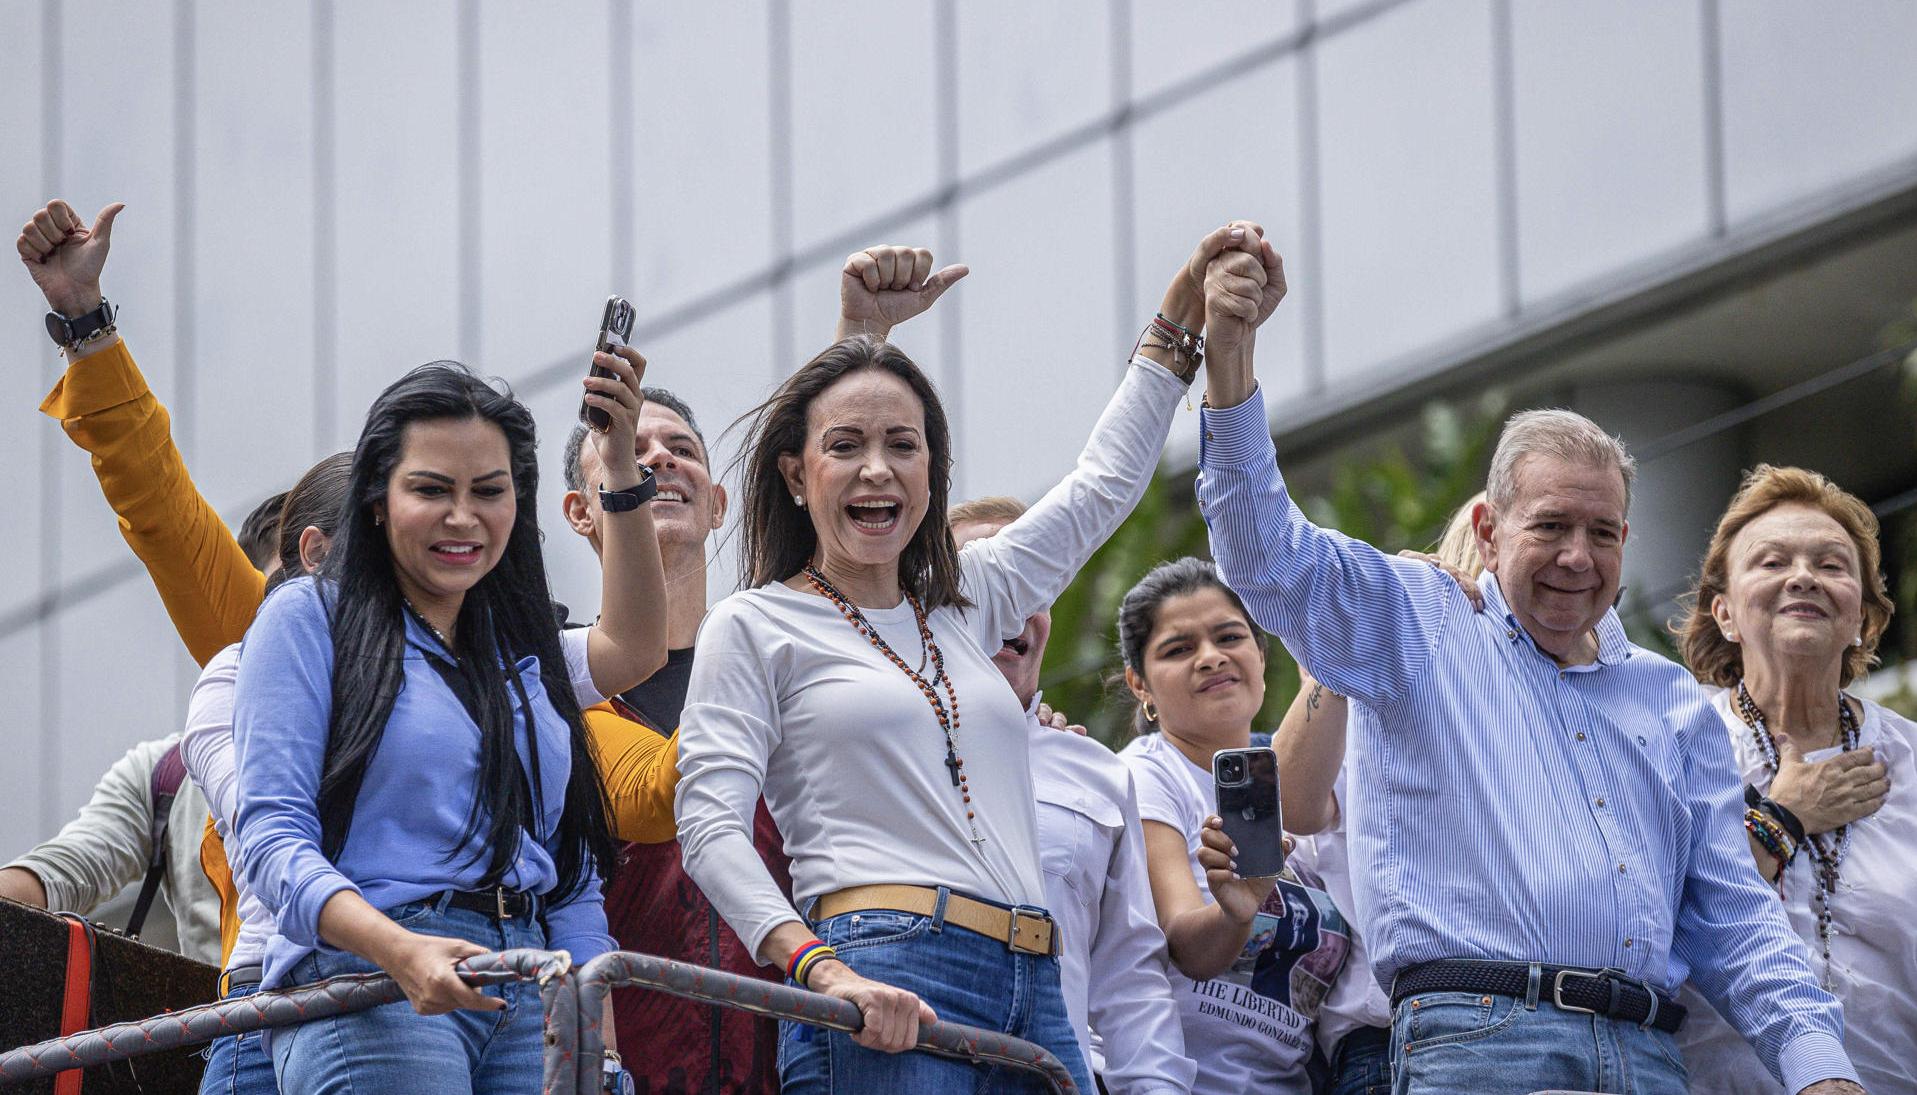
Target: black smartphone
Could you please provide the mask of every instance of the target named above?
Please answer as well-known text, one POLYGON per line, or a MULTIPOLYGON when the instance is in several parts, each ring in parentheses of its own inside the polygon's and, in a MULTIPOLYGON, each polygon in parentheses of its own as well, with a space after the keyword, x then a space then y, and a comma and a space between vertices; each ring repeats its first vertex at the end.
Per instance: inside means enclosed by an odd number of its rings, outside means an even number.
MULTIPOLYGON (((635 311, 632 305, 622 297, 614 295, 609 297, 606 303, 595 347, 595 352, 609 352, 614 348, 628 345, 635 318, 635 311)), ((581 422, 595 431, 603 432, 610 427, 610 414, 582 400, 579 416, 581 422)), ((610 378, 616 374, 595 364, 590 367, 590 375, 610 378)))
POLYGON ((1277 876, 1285 864, 1276 752, 1268 747, 1220 750, 1213 759, 1217 809, 1227 835, 1237 847, 1236 872, 1242 878, 1277 876))

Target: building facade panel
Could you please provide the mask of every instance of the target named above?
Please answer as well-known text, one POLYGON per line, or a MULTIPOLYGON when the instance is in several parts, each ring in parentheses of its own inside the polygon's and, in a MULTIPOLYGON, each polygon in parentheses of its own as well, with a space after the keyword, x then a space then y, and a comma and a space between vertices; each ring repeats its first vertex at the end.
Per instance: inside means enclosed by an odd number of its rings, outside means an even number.
POLYGON ((488 374, 518 377, 572 354, 588 353, 612 278, 611 239, 604 221, 612 205, 610 77, 606 64, 609 11, 605 0, 569 0, 553 6, 486 5, 480 8, 478 88, 462 89, 462 100, 477 98, 479 138, 478 177, 477 271, 479 279, 478 349, 469 363, 488 374))
POLYGON ((1917 67, 1911 64, 1911 44, 1917 41, 1917 6, 1890 0, 1870 0, 1834 6, 1724 4, 1722 32, 1723 101, 1727 211, 1734 223, 1809 197, 1857 176, 1917 156, 1917 130, 1909 122, 1917 113, 1917 67))
POLYGON ((1290 289, 1278 313, 1261 332, 1261 357, 1268 367, 1260 378, 1270 404, 1303 394, 1310 383, 1304 355, 1304 327, 1312 296, 1323 296, 1319 271, 1309 269, 1299 247, 1304 226, 1300 197, 1300 170, 1309 152, 1299 139, 1296 58, 1269 63, 1137 124, 1131 138, 1136 216, 1133 280, 1135 301, 1120 301, 1116 335, 1129 340, 1157 306, 1174 272, 1204 234, 1233 217, 1260 222, 1284 259, 1290 289))
POLYGON ((899 4, 881 0, 828 0, 801 6, 785 4, 790 52, 773 65, 789 68, 789 85, 773 88, 776 127, 789 124, 792 164, 786 182, 793 204, 791 223, 798 247, 808 247, 931 192, 937 178, 937 95, 956 93, 936 86, 935 8, 929 4, 899 4))
POLYGON ((318 228, 331 236, 334 314, 319 319, 330 328, 333 361, 316 364, 331 371, 332 412, 315 416, 320 432, 312 458, 352 446, 371 400, 403 370, 418 363, 461 355, 460 91, 458 85, 459 8, 452 0, 395 6, 361 0, 336 6, 332 26, 333 77, 319 88, 331 97, 335 132, 331 174, 319 182, 332 191, 331 214, 318 228))
POLYGON ((1499 314, 1501 293, 1497 172, 1493 137, 1492 18, 1487 1, 1452 4, 1414 3, 1391 11, 1327 40, 1319 50, 1323 281, 1327 383, 1335 387, 1499 314))
POLYGON ((958 168, 967 174, 994 165, 1107 114, 1113 108, 1111 22, 1115 8, 1106 0, 1076 0, 1035 6, 1015 0, 967 0, 954 4, 958 91, 958 168))
POLYGON ((1519 288, 1525 301, 1541 299, 1705 236, 1711 230, 1701 9, 1697 6, 1638 0, 1632 3, 1583 6, 1512 4, 1513 105, 1519 288))
MULTIPOLYGON (((46 304, 22 269, 14 266, 0 282, 0 304, 9 320, 0 327, 0 349, 10 364, 0 370, 0 456, 14 472, 6 496, 9 535, 0 536, 0 569, 15 578, 0 585, 0 618, 19 620, 10 614, 29 605, 45 589, 42 563, 58 553, 57 520, 43 521, 42 503, 57 507, 62 499, 57 468, 43 467, 43 452, 52 451, 51 425, 35 409, 58 373, 59 357, 38 324, 46 304)), ((16 233, 28 214, 44 201, 48 175, 42 150, 44 109, 43 9, 36 5, 0 5, 0 133, 8 140, 9 154, 0 158, 0 201, 6 201, 7 219, 0 222, 0 230, 16 233)), ((31 617, 0 635, 0 643, 32 631, 31 617)), ((39 733, 34 723, 21 722, 22 732, 39 733)))
POLYGON ((743 4, 633 5, 628 102, 616 104, 611 140, 629 142, 623 158, 633 172, 614 202, 629 204, 636 223, 627 254, 614 256, 615 267, 626 271, 617 288, 630 295, 645 322, 654 320, 736 282, 769 264, 768 241, 773 240, 770 68, 767 2, 743 4))
POLYGON ((1143 2, 1130 2, 1130 30, 1128 46, 1132 91, 1135 98, 1147 98, 1212 69, 1225 58, 1269 44, 1299 32, 1304 25, 1302 13, 1308 4, 1292 0, 1220 0, 1202 5, 1172 5, 1143 2))
POLYGON ((1102 142, 971 200, 965 207, 964 254, 975 273, 954 292, 963 294, 963 376, 944 382, 945 403, 962 457, 955 471, 954 495, 1041 493, 1069 469, 1117 380, 1117 363, 1131 346, 1130 335, 1121 333, 1108 290, 1114 259, 1109 179, 1111 147, 1102 142))
POLYGON ((201 489, 224 512, 244 513, 309 463, 314 444, 310 399, 315 341, 313 78, 312 20, 308 8, 216 0, 193 6, 194 122, 191 219, 188 223, 192 283, 190 360, 178 361, 171 396, 175 430, 201 489))

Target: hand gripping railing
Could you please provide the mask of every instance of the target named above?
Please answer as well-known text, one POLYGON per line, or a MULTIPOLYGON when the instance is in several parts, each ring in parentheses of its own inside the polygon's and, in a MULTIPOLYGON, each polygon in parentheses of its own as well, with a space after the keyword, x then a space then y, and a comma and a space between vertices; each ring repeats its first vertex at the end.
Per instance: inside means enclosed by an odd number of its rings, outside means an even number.
MULTIPOLYGON (((620 986, 640 986, 687 998, 852 1034, 863 1026, 859 1009, 849 1001, 709 968, 636 953, 614 951, 598 956, 576 971, 578 1054, 576 1064, 577 1095, 598 1095, 604 1048, 602 1027, 610 989, 620 986)), ((1000 1064, 1040 1073, 1058 1095, 1078 1095, 1072 1075, 1054 1055, 1043 1047, 997 1032, 942 1021, 920 1026, 917 1050, 979 1064, 1000 1064)))
MULTIPOLYGON (((202 1005, 146 1019, 89 1030, 0 1053, 0 1087, 40 1079, 66 1070, 92 1067, 145 1054, 208 1042, 217 1038, 365 1010, 404 999, 404 993, 388 974, 350 974, 310 984, 202 1005)), ((459 963, 456 971, 467 984, 485 985, 517 980, 537 980, 545 1008, 545 1095, 570 1095, 577 1087, 577 998, 568 974, 573 966, 569 954, 526 948, 474 956, 459 963)))

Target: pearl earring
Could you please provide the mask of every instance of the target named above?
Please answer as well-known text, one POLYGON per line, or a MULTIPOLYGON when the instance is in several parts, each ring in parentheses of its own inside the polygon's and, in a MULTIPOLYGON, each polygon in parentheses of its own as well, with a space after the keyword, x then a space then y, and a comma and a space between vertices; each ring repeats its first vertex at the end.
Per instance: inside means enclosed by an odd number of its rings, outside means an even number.
POLYGON ((801 496, 795 494, 793 498, 794 504, 800 508, 805 508, 805 501, 801 496))
POLYGON ((1727 629, 1722 632, 1724 638, 1728 641, 1734 643, 1740 642, 1734 633, 1727 629))
POLYGON ((1863 640, 1861 634, 1853 638, 1852 643, 1853 647, 1861 647, 1863 644, 1863 640))

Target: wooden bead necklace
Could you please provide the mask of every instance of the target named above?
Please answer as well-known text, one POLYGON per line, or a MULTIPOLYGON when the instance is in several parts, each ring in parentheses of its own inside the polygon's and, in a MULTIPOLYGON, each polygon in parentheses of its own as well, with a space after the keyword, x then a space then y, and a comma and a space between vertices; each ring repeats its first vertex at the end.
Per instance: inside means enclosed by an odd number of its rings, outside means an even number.
POLYGON ((955 687, 946 669, 942 653, 931 633, 926 614, 917 598, 908 591, 903 595, 912 608, 920 638, 935 670, 929 681, 900 657, 864 616, 862 612, 813 565, 807 564, 803 573, 815 590, 833 604, 852 627, 917 686, 937 717, 946 745, 945 765, 949 770, 953 786, 960 791, 972 844, 981 851, 986 839, 979 831, 963 759, 956 749, 956 736, 959 726, 959 710, 955 687), (941 700, 937 687, 942 684, 947 698, 941 700))
MULTIPOLYGON (((1823 986, 1827 991, 1835 988, 1832 973, 1833 900, 1838 888, 1840 867, 1850 845, 1851 826, 1845 823, 1829 834, 1807 834, 1806 850, 1813 860, 1816 889, 1813 897, 1824 964, 1823 986)), ((1764 716, 1740 679, 1735 699, 1739 716, 1751 730, 1769 775, 1774 779, 1778 771, 1780 756, 1774 737, 1768 729, 1764 716)), ((1845 752, 1859 748, 1861 732, 1856 716, 1840 691, 1839 698, 1840 741, 1845 752)), ((1780 891, 1782 886, 1784 863, 1778 877, 1780 891)))

